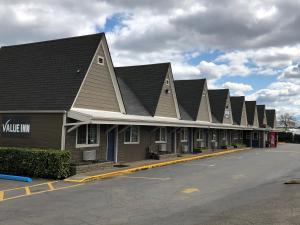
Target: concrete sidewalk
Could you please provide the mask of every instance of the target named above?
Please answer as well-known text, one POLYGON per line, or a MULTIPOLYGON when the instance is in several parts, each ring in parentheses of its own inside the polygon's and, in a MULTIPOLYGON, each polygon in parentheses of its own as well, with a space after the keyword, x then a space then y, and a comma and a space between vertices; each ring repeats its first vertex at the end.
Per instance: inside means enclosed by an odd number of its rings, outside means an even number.
POLYGON ((183 162, 194 160, 222 155, 252 149, 250 148, 241 148, 239 149, 205 150, 204 152, 196 154, 185 154, 180 156, 176 156, 172 158, 170 158, 159 160, 145 160, 134 162, 124 164, 125 168, 115 167, 105 168, 84 173, 80 173, 66 179, 64 181, 71 182, 84 183, 89 181, 105 179, 126 174, 133 173, 141 170, 145 170, 153 168, 160 167, 183 162))

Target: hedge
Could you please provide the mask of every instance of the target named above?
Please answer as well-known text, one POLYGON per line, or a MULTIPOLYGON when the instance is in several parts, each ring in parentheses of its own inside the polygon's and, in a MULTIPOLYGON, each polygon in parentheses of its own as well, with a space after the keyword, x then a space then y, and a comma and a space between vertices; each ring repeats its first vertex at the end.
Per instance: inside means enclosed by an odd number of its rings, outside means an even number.
POLYGON ((0 147, 0 173, 15 175, 27 176, 34 177, 47 178, 62 179, 70 176, 70 160, 71 156, 70 152, 65 150, 43 149, 35 149, 7 147, 0 147))

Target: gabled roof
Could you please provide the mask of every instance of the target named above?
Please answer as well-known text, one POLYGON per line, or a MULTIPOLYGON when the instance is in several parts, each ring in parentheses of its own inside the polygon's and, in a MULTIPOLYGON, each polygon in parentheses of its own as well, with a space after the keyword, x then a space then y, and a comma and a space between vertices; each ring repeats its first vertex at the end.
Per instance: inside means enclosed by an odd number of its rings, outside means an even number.
POLYGON ((0 49, 0 110, 66 110, 70 109, 73 102, 86 74, 93 57, 100 42, 104 34, 100 33, 98 34, 47 41, 35 43, 3 47, 0 49))
POLYGON ((257 110, 259 125, 260 127, 264 125, 265 113, 265 105, 257 105, 257 110))
POLYGON ((223 121, 225 110, 226 102, 229 95, 229 89, 217 89, 215 90, 208 90, 208 92, 211 110, 213 123, 214 122, 223 123, 223 121))
POLYGON ((255 114, 256 108, 256 101, 245 101, 246 106, 247 118, 248 124, 252 126, 254 123, 255 114))
POLYGON ((267 125, 271 127, 271 128, 275 128, 276 118, 276 113, 275 109, 270 109, 266 110, 266 113, 267 125))
POLYGON ((178 101, 179 105, 180 105, 181 115, 183 119, 192 118, 190 119, 196 120, 197 118, 198 113, 202 97, 203 90, 206 82, 206 79, 196 79, 194 80, 177 80, 174 82, 178 101), (184 108, 184 112, 182 112, 183 110, 184 108), (187 113, 188 115, 185 114, 187 113))
POLYGON ((242 116, 243 108, 245 100, 245 97, 243 96, 232 96, 234 97, 230 97, 231 102, 231 106, 233 119, 233 123, 236 124, 240 125, 241 124, 241 120, 242 116))
POLYGON ((136 109, 139 109, 138 115, 142 115, 145 113, 144 109, 152 116, 154 116, 156 109, 167 73, 171 63, 162 63, 160 64, 153 64, 133 66, 121 67, 115 67, 115 72, 117 77, 119 81, 122 97, 125 103, 125 107, 128 114, 137 114, 136 109), (135 101, 133 105, 130 104, 130 100, 131 96, 130 93, 136 96, 135 101), (129 92, 124 89, 130 88, 129 92))

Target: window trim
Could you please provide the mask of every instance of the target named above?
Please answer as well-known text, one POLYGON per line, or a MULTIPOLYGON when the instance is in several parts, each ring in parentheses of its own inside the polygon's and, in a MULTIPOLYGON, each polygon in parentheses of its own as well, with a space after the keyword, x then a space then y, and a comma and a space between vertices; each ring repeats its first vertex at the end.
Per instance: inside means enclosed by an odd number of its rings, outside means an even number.
POLYGON ((204 133, 202 129, 199 128, 198 130, 197 137, 196 141, 200 142, 204 140, 203 136, 204 138, 204 133), (201 139, 199 134, 201 133, 202 138, 201 139))
POLYGON ((180 134, 180 142, 186 143, 187 142, 188 142, 188 128, 182 128, 181 133, 180 131, 181 136, 180 134), (185 138, 186 136, 187 139, 183 139, 183 136, 185 138), (184 132, 182 133, 182 130, 184 132), (185 135, 181 135, 183 134, 184 134, 185 135))
POLYGON ((97 125, 97 143, 95 144, 88 144, 88 125, 92 125, 90 124, 85 124, 80 126, 86 126, 86 143, 84 144, 78 144, 78 132, 79 126, 76 130, 76 137, 75 148, 80 148, 95 147, 99 147, 100 145, 100 125, 97 125))
POLYGON ((123 135, 124 139, 124 142, 122 143, 127 144, 140 144, 140 126, 136 126, 138 129, 138 141, 136 142, 132 142, 132 127, 134 127, 134 125, 130 125, 132 126, 128 126, 124 131, 124 137, 123 135), (130 142, 126 142, 126 136, 125 138, 126 134, 126 129, 127 129, 130 128, 130 142))
POLYGON ((167 128, 165 127, 159 127, 158 130, 159 130, 159 134, 160 140, 155 140, 155 143, 162 144, 167 143, 167 128), (162 132, 160 131, 163 129, 165 129, 165 141, 162 141, 161 138, 162 134, 161 136, 162 132))
POLYGON ((97 57, 97 64, 102 65, 104 65, 104 57, 99 55, 97 57), (103 63, 101 63, 100 64, 99 59, 103 59, 102 60, 103 63))

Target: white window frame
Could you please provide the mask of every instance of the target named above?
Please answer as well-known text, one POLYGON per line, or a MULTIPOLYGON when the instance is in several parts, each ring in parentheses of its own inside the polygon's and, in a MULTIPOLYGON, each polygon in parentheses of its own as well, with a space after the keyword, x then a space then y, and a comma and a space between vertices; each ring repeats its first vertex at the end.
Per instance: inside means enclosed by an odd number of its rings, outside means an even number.
POLYGON ((180 133, 180 141, 182 142, 186 142, 184 143, 188 142, 188 128, 182 128, 182 129, 180 133), (185 138, 187 139, 182 139, 185 138))
POLYGON ((100 125, 97 125, 97 143, 95 144, 88 144, 88 125, 92 125, 90 124, 85 124, 80 126, 86 126, 86 144, 78 144, 78 132, 79 126, 76 130, 76 148, 80 148, 93 147, 99 147, 100 145, 100 125))
MULTIPOLYGON (((155 140, 155 143, 167 143, 167 128, 165 127, 160 127, 158 128, 159 132, 159 139, 161 140, 155 140), (166 130, 165 131, 165 141, 162 141, 161 136, 162 138, 162 129, 166 130)), ((156 134, 155 137, 156 139, 156 134)))
POLYGON ((124 131, 124 144, 139 144, 140 142, 140 126, 128 126, 124 131), (137 142, 133 142, 132 139, 132 132, 133 134, 132 129, 133 127, 137 127, 138 129, 138 140, 137 142), (130 141, 128 142, 126 142, 126 130, 129 129, 130 129, 130 141))
POLYGON ((167 78, 165 83, 168 87, 170 84, 170 80, 168 79, 167 78))
POLYGON ((199 128, 197 132, 198 132, 197 135, 197 141, 203 141, 204 137, 204 133, 203 129, 201 129, 199 128))
POLYGON ((97 64, 102 65, 104 65, 104 57, 99 55, 97 57, 97 64), (102 63, 99 62, 99 59, 102 59, 102 63))
POLYGON ((227 119, 229 119, 231 115, 231 110, 229 106, 226 106, 225 109, 224 113, 224 117, 227 119))

